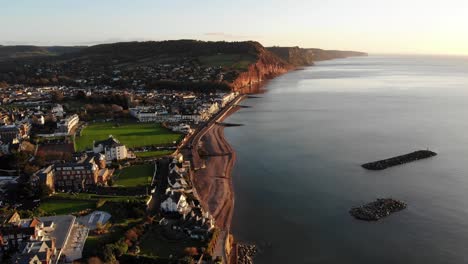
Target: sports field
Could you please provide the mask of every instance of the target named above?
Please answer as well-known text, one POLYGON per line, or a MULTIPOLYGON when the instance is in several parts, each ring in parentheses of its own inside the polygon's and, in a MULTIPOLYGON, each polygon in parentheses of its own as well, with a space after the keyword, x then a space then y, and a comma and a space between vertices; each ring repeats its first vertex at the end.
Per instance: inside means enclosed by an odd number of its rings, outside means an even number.
POLYGON ((182 135, 173 132, 157 124, 151 123, 122 123, 118 124, 111 122, 105 123, 91 123, 81 132, 81 136, 77 136, 75 142, 75 151, 81 151, 92 148, 93 142, 95 139, 97 141, 107 139, 111 135, 129 148, 146 146, 151 145, 163 145, 170 144, 181 139, 182 135))
POLYGON ((154 165, 150 164, 146 164, 142 165, 135 165, 122 169, 119 174, 115 178, 115 183, 117 186, 128 187, 145 186, 149 185, 153 176, 154 172, 154 165))

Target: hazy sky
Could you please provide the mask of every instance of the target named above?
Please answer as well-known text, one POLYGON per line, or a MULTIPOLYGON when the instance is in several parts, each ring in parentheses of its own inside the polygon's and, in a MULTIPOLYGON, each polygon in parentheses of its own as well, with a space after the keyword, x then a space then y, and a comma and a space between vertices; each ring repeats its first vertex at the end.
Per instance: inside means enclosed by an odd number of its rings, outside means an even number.
POLYGON ((0 0, 0 44, 71 45, 90 44, 134 40, 194 39, 211 40, 256 40, 265 45, 276 45, 358 50, 374 53, 411 53, 468 54, 468 0, 319 0, 234 0, 230 1, 214 0, 59 0, 0 0))

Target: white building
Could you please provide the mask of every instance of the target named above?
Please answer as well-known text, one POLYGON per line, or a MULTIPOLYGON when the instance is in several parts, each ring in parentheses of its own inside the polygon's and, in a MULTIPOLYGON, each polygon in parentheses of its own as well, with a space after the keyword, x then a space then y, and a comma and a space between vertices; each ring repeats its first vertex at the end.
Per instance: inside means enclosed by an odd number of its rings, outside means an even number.
POLYGON ((167 213, 178 213, 182 215, 186 215, 191 211, 191 207, 190 206, 187 202, 187 198, 183 193, 179 192, 172 192, 161 204, 161 210, 167 213))
POLYGON ((69 134, 74 126, 78 124, 79 122, 79 116, 76 114, 74 114, 70 116, 61 120, 57 124, 57 132, 60 133, 69 134))
POLYGON ((136 118, 141 122, 152 122, 157 121, 168 115, 168 114, 167 110, 162 107, 137 107, 135 108, 130 108, 129 111, 130 115, 131 115, 136 118))
POLYGON ((51 109, 52 114, 53 114, 58 117, 63 117, 64 115, 64 110, 62 105, 58 104, 51 109))
POLYGON ((180 123, 182 124, 177 125, 172 127, 172 131, 177 132, 183 133, 186 134, 190 134, 192 131, 191 127, 189 126, 191 125, 180 123))
POLYGON ((93 145, 93 152, 96 153, 101 153, 105 155, 106 161, 119 160, 127 159, 128 155, 127 149, 125 145, 121 144, 118 140, 112 137, 112 134, 108 139, 101 141, 95 141, 93 145))

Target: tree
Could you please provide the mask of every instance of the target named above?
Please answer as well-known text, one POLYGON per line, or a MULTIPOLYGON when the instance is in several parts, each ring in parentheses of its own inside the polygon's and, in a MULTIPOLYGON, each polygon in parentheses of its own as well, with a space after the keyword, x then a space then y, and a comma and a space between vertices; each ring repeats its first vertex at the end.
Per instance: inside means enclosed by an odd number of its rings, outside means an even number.
POLYGON ((0 88, 3 88, 1 89, 6 88, 8 87, 8 83, 4 82, 6 81, 1 81, 0 84, 0 88))
POLYGON ((102 260, 97 257, 90 257, 88 260, 88 264, 103 264, 102 260))
POLYGON ((53 91, 51 94, 52 98, 51 98, 53 102, 59 103, 57 102, 62 102, 64 98, 64 95, 62 91, 53 91))
POLYGON ((45 165, 45 158, 42 156, 36 156, 34 160, 35 165, 40 167, 44 167, 45 165))
POLYGON ((138 240, 138 235, 135 229, 133 228, 128 230, 127 230, 125 234, 125 238, 130 241, 132 242, 136 242, 134 241, 138 240))
POLYGON ((41 183, 39 187, 39 191, 38 195, 41 199, 45 198, 49 196, 53 193, 53 191, 47 184, 43 183, 41 183))
POLYGON ((185 257, 181 259, 181 263, 187 264, 191 264, 195 263, 192 257, 188 256, 185 256, 185 257))
POLYGON ((197 256, 199 254, 197 248, 195 247, 186 247, 184 250, 184 254, 187 256, 192 256, 190 257, 197 256))
POLYGON ((26 163, 23 169, 23 172, 28 175, 31 175, 35 173, 35 172, 39 170, 39 167, 32 165, 28 163, 27 165, 26 163))
POLYGON ((116 259, 114 253, 114 248, 115 248, 114 244, 106 244, 101 252, 101 254, 102 260, 106 263, 115 263, 116 261, 116 259))
POLYGON ((115 184, 113 179, 111 178, 107 180, 107 185, 109 186, 113 186, 115 184))
POLYGON ((115 255, 119 257, 126 253, 127 253, 128 249, 128 245, 123 240, 119 240, 115 245, 114 249, 115 255))
POLYGON ((76 95, 76 99, 79 100, 85 100, 87 97, 85 92, 81 90, 79 90, 76 95))

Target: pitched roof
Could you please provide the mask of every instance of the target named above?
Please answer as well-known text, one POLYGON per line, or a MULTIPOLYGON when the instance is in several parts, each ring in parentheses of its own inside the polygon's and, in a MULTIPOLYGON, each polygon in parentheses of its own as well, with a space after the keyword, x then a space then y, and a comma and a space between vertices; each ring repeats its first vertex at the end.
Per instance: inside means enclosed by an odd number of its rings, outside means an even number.
POLYGON ((108 137, 110 138, 101 141, 97 141, 94 143, 94 147, 101 145, 104 147, 113 147, 124 146, 120 142, 111 136, 108 137))

